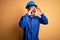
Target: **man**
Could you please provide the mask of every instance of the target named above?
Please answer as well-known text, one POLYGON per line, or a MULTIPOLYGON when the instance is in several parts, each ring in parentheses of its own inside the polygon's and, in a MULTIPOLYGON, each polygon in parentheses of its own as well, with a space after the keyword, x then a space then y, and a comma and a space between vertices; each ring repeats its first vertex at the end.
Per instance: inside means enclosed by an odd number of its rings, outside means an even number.
POLYGON ((39 28, 40 26, 38 25, 42 24, 46 24, 44 25, 48 24, 48 20, 46 16, 45 16, 43 12, 42 14, 42 12, 33 1, 30 1, 30 3, 29 1, 26 7, 26 8, 28 11, 26 15, 22 16, 20 22, 19 20, 19 25, 22 29, 23 27, 24 33, 24 35, 23 40, 40 40, 38 38, 39 28), (36 11, 37 9, 37 11, 41 17, 35 16, 36 11))

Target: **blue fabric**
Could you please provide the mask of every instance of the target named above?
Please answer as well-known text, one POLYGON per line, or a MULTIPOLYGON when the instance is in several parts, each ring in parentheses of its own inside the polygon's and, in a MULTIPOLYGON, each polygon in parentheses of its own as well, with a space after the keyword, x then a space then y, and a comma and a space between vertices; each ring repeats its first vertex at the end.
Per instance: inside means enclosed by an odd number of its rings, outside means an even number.
POLYGON ((32 6, 36 6, 37 8, 37 6, 34 1, 31 1, 27 3, 26 7, 32 6))
POLYGON ((30 17, 27 13, 26 15, 22 16, 19 22, 19 25, 22 29, 23 27, 24 33, 24 35, 23 40, 39 40, 38 37, 38 35, 40 24, 48 24, 48 20, 46 16, 43 14, 42 13, 41 18, 37 16, 30 17))

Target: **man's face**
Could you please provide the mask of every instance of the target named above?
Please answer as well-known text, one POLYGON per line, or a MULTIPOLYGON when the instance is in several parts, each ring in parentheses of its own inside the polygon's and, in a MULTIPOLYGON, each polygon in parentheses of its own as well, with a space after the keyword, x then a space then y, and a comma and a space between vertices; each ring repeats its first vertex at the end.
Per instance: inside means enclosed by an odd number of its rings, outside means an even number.
POLYGON ((34 16, 36 12, 36 7, 35 6, 31 6, 29 9, 29 10, 33 8, 34 8, 31 13, 32 14, 34 15, 31 16, 34 16))

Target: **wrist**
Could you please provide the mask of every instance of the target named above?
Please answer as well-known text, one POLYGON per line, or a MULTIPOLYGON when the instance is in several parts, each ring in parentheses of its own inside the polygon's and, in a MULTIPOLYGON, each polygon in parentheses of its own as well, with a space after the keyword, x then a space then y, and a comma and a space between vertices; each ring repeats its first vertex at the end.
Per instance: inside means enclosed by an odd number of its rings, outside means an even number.
POLYGON ((43 16, 45 14, 43 13, 39 16, 43 16))
POLYGON ((45 14, 43 13, 39 13, 39 15, 45 14))
POLYGON ((28 15, 32 14, 30 13, 32 12, 28 12, 28 15))

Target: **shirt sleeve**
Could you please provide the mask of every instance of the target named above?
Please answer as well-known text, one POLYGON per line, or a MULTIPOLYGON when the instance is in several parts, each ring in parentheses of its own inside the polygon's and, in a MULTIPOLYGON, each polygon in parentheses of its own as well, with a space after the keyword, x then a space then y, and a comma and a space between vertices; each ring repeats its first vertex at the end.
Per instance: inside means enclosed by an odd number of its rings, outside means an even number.
POLYGON ((19 22, 19 26, 22 28, 25 28, 26 26, 26 20, 28 19, 25 19, 29 17, 29 15, 27 14, 23 16, 22 16, 19 22))
POLYGON ((43 24, 48 24, 48 18, 43 14, 42 13, 41 18, 39 18, 40 23, 43 24))

